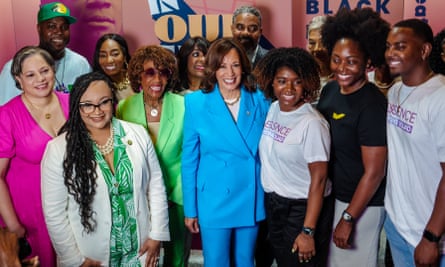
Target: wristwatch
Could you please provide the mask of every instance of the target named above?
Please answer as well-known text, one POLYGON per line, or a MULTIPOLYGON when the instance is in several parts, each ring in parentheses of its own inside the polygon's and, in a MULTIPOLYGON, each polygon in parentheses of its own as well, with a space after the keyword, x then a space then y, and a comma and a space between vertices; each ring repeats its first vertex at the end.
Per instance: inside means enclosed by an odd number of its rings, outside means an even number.
POLYGON ((313 237, 315 233, 315 229, 313 228, 308 227, 304 226, 303 225, 302 230, 301 232, 312 237, 313 237))
POLYGON ((349 223, 353 223, 354 221, 354 219, 351 214, 349 214, 346 210, 344 211, 343 211, 342 215, 342 219, 347 222, 349 223))
POLYGON ((439 236, 437 236, 433 233, 426 229, 425 229, 423 233, 423 238, 424 238, 429 241, 434 243, 438 243, 440 241, 441 237, 439 236))

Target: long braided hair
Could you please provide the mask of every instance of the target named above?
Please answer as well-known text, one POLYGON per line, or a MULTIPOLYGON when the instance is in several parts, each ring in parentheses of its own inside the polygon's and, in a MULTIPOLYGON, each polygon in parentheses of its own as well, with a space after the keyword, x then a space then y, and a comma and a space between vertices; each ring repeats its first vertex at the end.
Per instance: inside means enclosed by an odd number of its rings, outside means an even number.
POLYGON ((88 233, 93 232, 96 226, 96 221, 94 217, 94 212, 91 207, 96 191, 96 184, 97 174, 95 170, 97 165, 93 148, 93 144, 86 126, 81 117, 80 112, 80 99, 93 81, 104 81, 112 91, 114 97, 114 87, 112 83, 106 75, 99 72, 92 72, 78 77, 75 81, 70 95, 69 106, 70 108, 68 120, 61 129, 59 134, 66 132, 66 139, 67 143, 66 154, 63 163, 63 170, 64 182, 69 194, 73 196, 75 201, 79 204, 79 213, 84 230, 88 233))

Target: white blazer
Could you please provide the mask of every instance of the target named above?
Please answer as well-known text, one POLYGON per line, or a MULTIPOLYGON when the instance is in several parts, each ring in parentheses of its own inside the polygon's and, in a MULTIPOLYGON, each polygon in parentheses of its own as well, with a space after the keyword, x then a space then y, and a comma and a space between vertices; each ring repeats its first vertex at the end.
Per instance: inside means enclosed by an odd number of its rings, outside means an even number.
MULTIPOLYGON (((100 167, 96 168, 97 176, 97 186, 92 206, 97 224, 96 231, 87 234, 82 226, 79 214, 79 205, 68 192, 64 184, 63 171, 63 161, 66 150, 65 133, 48 142, 41 164, 42 194, 43 209, 46 223, 54 247, 57 254, 59 266, 80 266, 86 257, 102 262, 103 266, 109 266, 110 236, 112 220, 111 215, 111 207, 108 189, 102 173, 100 167)), ((170 238, 168 224, 168 207, 165 188, 159 163, 152 143, 145 129, 141 126, 120 120, 126 134, 121 140, 126 146, 127 154, 133 166, 133 184, 139 248, 148 238, 167 242, 170 238)), ((140 258, 143 267, 145 264, 145 256, 140 258)))

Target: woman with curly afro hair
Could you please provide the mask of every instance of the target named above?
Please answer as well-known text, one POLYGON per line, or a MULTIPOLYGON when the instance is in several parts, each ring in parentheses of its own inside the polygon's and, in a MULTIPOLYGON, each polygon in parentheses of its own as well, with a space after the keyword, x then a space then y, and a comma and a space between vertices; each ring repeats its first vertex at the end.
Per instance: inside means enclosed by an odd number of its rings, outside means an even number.
POLYGON ((389 24, 370 8, 349 10, 341 8, 336 15, 328 17, 322 29, 322 41, 331 56, 330 65, 335 80, 330 82, 323 88, 317 107, 330 124, 331 138, 331 155, 329 169, 329 176, 332 180, 335 199, 335 211, 333 225, 333 241, 330 246, 329 266, 377 266, 377 261, 379 238, 384 218, 383 202, 385 189, 385 164, 387 156, 386 133, 386 112, 387 102, 384 96, 374 84, 367 80, 367 71, 369 67, 382 65, 385 61, 386 37, 390 29, 389 24))
POLYGON ((331 191, 331 183, 328 179, 327 175, 330 147, 329 125, 320 113, 310 104, 316 96, 320 86, 319 65, 313 56, 307 51, 301 48, 278 48, 270 51, 258 64, 255 70, 258 84, 268 98, 277 99, 271 105, 266 120, 259 146, 259 151, 261 162, 261 179, 265 194, 266 217, 269 229, 269 238, 272 245, 278 266, 326 266, 327 257, 330 239, 333 211, 333 199, 330 195, 331 191))
POLYGON ((118 118, 139 124, 146 128, 153 142, 162 169, 169 202, 169 224, 172 242, 164 242, 164 266, 183 266, 187 264, 189 252, 191 247, 191 234, 187 230, 184 224, 184 218, 181 173, 181 161, 183 130, 184 104, 183 96, 171 92, 177 85, 177 79, 178 73, 175 55, 169 49, 156 45, 150 45, 137 48, 130 61, 128 70, 130 82, 133 88, 141 92, 119 102, 117 113, 118 118))

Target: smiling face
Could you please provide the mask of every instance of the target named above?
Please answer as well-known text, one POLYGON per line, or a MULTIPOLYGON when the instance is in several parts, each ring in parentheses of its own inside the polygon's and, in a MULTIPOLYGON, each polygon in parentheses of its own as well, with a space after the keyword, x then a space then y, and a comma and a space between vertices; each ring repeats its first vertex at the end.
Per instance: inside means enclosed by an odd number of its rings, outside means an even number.
POLYGON ((423 44, 420 39, 416 37, 412 29, 403 27, 394 27, 389 33, 387 39, 387 48, 385 52, 385 58, 392 75, 401 75, 402 79, 412 76, 421 68, 423 68, 423 60, 422 58, 423 44))
POLYGON ((143 91, 144 92, 144 96, 151 100, 158 100, 162 98, 164 92, 168 82, 169 77, 169 73, 168 69, 161 67, 157 69, 152 60, 144 61, 143 67, 143 71, 140 75, 140 79, 141 79, 140 83, 143 91))
POLYGON ((188 55, 187 60, 187 73, 190 81, 192 78, 196 78, 203 79, 205 76, 205 71, 204 65, 205 55, 195 44, 195 46, 192 52, 188 55))
POLYGON ((124 65, 125 63, 125 59, 124 54, 119 44, 115 41, 111 39, 106 39, 103 43, 100 48, 99 57, 99 64, 104 73, 112 78, 113 81, 119 81, 123 72, 125 71, 124 65))
POLYGON ((242 77, 242 67, 239 55, 236 49, 232 48, 223 58, 221 64, 217 70, 215 74, 219 88, 220 90, 225 91, 239 90, 242 77))
POLYGON ((20 84, 21 88, 27 96, 34 97, 45 97, 52 93, 54 86, 55 81, 55 76, 53 68, 49 65, 47 61, 39 54, 35 54, 30 56, 23 61, 22 68, 22 73, 15 77, 20 84))
POLYGON ((234 22, 231 27, 233 37, 242 45, 247 52, 251 52, 255 49, 258 44, 262 31, 260 23, 259 18, 254 15, 250 13, 241 13, 235 17, 234 22))
POLYGON ((64 49, 69 42, 70 38, 70 26, 65 18, 60 17, 56 17, 39 23, 37 27, 40 41, 40 46, 46 50, 52 55, 55 60, 60 59, 63 55, 64 49))
POLYGON ((360 48, 358 42, 348 38, 341 38, 335 43, 331 56, 330 67, 335 76, 335 78, 344 93, 351 93, 359 89, 366 81, 366 70, 367 62, 364 54, 360 48))
POLYGON ((91 82, 85 92, 80 99, 80 113, 82 120, 89 132, 92 132, 106 128, 109 126, 111 119, 113 115, 113 105, 112 101, 107 101, 113 98, 112 92, 109 86, 101 80, 91 82), (92 104, 98 106, 90 113, 84 112, 82 106, 86 104, 92 104))
POLYGON ((279 102, 280 110, 286 112, 291 111, 296 109, 304 103, 303 98, 304 90, 302 81, 299 77, 293 70, 288 67, 282 67, 277 70, 273 80, 272 86, 274 91, 274 94, 279 102))

